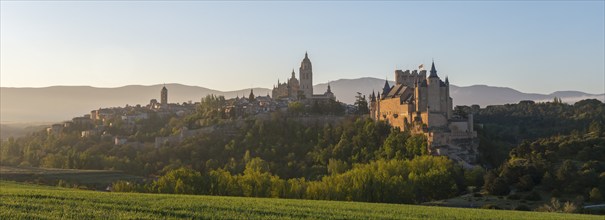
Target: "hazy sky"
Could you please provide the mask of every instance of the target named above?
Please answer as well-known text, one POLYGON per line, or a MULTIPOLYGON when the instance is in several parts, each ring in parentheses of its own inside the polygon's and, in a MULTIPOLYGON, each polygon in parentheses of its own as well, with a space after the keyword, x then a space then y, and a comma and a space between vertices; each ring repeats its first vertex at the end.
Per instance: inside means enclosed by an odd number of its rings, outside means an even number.
POLYGON ((180 83, 222 90, 232 90, 250 87, 272 87, 278 79, 285 80, 294 67, 297 71, 306 50, 313 64, 314 84, 345 78, 373 77, 393 79, 394 68, 415 69, 420 63, 429 64, 434 57, 440 77, 448 76, 453 84, 461 86, 480 84, 509 87, 525 92, 548 93, 559 90, 577 90, 593 93, 605 93, 605 1, 595 1, 467 2, 252 2, 203 2, 193 1, 171 2, 154 1, 110 2, 73 1, 57 2, 23 2, 1 1, 1 87, 42 87, 54 85, 90 85, 100 87, 115 87, 132 84, 180 83))

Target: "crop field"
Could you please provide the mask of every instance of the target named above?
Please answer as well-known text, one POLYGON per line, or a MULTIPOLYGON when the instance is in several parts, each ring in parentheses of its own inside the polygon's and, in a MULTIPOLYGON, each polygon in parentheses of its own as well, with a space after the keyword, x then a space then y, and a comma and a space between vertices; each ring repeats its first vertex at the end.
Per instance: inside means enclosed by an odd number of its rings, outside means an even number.
POLYGON ((0 184, 0 219, 91 219, 95 218, 110 219, 130 219, 134 218, 143 219, 207 218, 216 219, 284 219, 603 219, 603 216, 494 210, 470 209, 408 205, 349 202, 255 198, 153 194, 121 193, 102 192, 43 186, 3 181, 0 184))

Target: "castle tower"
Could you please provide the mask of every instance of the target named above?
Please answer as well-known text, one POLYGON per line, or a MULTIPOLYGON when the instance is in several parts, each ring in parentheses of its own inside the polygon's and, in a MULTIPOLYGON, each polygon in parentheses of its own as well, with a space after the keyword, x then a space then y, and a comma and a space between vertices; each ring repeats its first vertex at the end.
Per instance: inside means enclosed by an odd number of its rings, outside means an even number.
POLYGON ((305 57, 301 63, 301 65, 299 70, 300 86, 300 90, 302 91, 306 98, 311 98, 313 94, 312 65, 307 53, 305 53, 305 57))
POLYGON ((446 97, 445 95, 446 101, 446 105, 447 111, 446 109, 447 115, 447 119, 450 120, 453 113, 453 101, 450 95, 450 85, 448 77, 446 76, 445 82, 446 88, 446 97))
POLYGON ((162 107, 167 107, 168 103, 168 91, 166 87, 165 88, 165 84, 164 86, 161 90, 161 103, 160 103, 162 107))
POLYGON ((437 71, 435 67, 434 62, 432 62, 432 64, 429 77, 428 78, 428 111, 431 112, 441 112, 442 109, 441 104, 440 96, 441 96, 440 84, 441 80, 439 78, 437 74, 437 71))

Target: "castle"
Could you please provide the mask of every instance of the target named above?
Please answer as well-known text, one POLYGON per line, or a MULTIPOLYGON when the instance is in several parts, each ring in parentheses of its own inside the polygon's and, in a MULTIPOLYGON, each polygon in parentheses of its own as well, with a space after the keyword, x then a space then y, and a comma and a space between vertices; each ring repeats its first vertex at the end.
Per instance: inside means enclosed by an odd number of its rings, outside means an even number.
POLYGON ((450 95, 450 85, 447 76, 443 82, 438 75, 433 61, 427 78, 427 71, 420 65, 418 70, 409 71, 395 70, 395 86, 390 86, 387 80, 381 92, 370 94, 370 117, 375 120, 383 120, 403 131, 409 131, 413 134, 422 134, 427 137, 429 152, 438 155, 447 155, 454 158, 458 157, 465 162, 474 161, 477 144, 476 145, 477 134, 474 130, 472 113, 465 117, 453 114, 453 101, 450 95))
POLYGON ((278 82, 277 86, 274 86, 272 90, 272 98, 276 100, 279 99, 285 99, 293 101, 301 100, 302 101, 320 101, 335 100, 336 98, 332 92, 329 83, 327 90, 324 94, 313 94, 313 78, 312 65, 307 53, 305 53, 305 56, 301 63, 299 70, 299 75, 300 81, 296 78, 294 70, 292 70, 291 77, 287 82, 282 83, 278 82))

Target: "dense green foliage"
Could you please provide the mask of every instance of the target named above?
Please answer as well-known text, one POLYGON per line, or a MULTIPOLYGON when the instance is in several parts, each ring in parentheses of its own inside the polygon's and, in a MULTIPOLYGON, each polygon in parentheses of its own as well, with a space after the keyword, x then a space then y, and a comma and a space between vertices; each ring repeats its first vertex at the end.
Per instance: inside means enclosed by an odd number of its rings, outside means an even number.
POLYGON ((535 103, 528 101, 524 101, 517 104, 510 104, 494 106, 488 106, 482 109, 477 106, 467 107, 456 107, 457 112, 464 114, 473 113, 476 123, 483 125, 477 127, 478 131, 481 135, 480 146, 482 153, 482 163, 496 167, 503 163, 507 158, 510 150, 524 141, 534 141, 540 138, 545 138, 560 135, 588 133, 597 130, 603 131, 605 123, 605 104, 595 99, 581 100, 572 105, 559 102, 535 103))
POLYGON ((495 194, 508 194, 508 187, 512 186, 520 191, 530 191, 536 186, 540 186, 546 190, 553 190, 554 195, 571 194, 581 197, 582 201, 592 198, 592 202, 598 202, 599 193, 605 190, 605 145, 605 134, 590 133, 589 134, 561 136, 540 139, 533 142, 524 142, 510 151, 511 158, 499 168, 486 177, 486 189, 495 194))
POLYGON ((526 212, 496 210, 451 208, 424 206, 347 202, 300 200, 290 199, 245 198, 235 197, 174 195, 156 194, 135 194, 98 192, 0 182, 0 219, 32 219, 36 218, 53 219, 168 219, 176 218, 187 219, 517 219, 521 220, 526 219, 602 219, 598 216, 571 214, 526 212))
POLYGON ((131 192, 129 191, 189 194, 220 195, 258 197, 298 198, 311 199, 401 203, 416 203, 439 199, 447 198, 455 195, 464 188, 464 180, 458 179, 462 174, 462 170, 445 157, 422 156, 409 160, 380 160, 364 164, 359 164, 350 170, 340 174, 334 173, 316 181, 308 181, 303 178, 298 178, 285 180, 271 174, 265 161, 259 158, 253 158, 247 163, 243 174, 233 175, 228 171, 221 169, 202 174, 189 168, 181 168, 170 171, 153 182, 144 186, 122 182, 114 183, 113 191, 131 192))
MULTIPOLYGON (((534 104, 529 102, 512 105, 496 106, 489 107, 478 111, 479 118, 484 124, 482 144, 485 158, 493 160, 505 158, 503 162, 485 176, 485 189, 490 193, 496 195, 507 195, 513 189, 520 192, 533 191, 540 191, 551 192, 553 197, 564 197, 577 204, 599 202, 605 189, 605 131, 602 127, 605 123, 605 104, 595 100, 584 100, 571 105, 559 102, 534 104), (516 145, 503 155, 503 149, 507 149, 512 144, 516 145)), ((536 198, 540 200, 550 198, 536 198)))
POLYGON ((9 180, 23 182, 29 182, 38 184, 68 187, 104 190, 114 182, 119 180, 133 182, 141 182, 144 178, 137 176, 129 175, 119 171, 101 170, 86 170, 64 169, 44 168, 24 167, 0 166, 0 180, 9 180))

